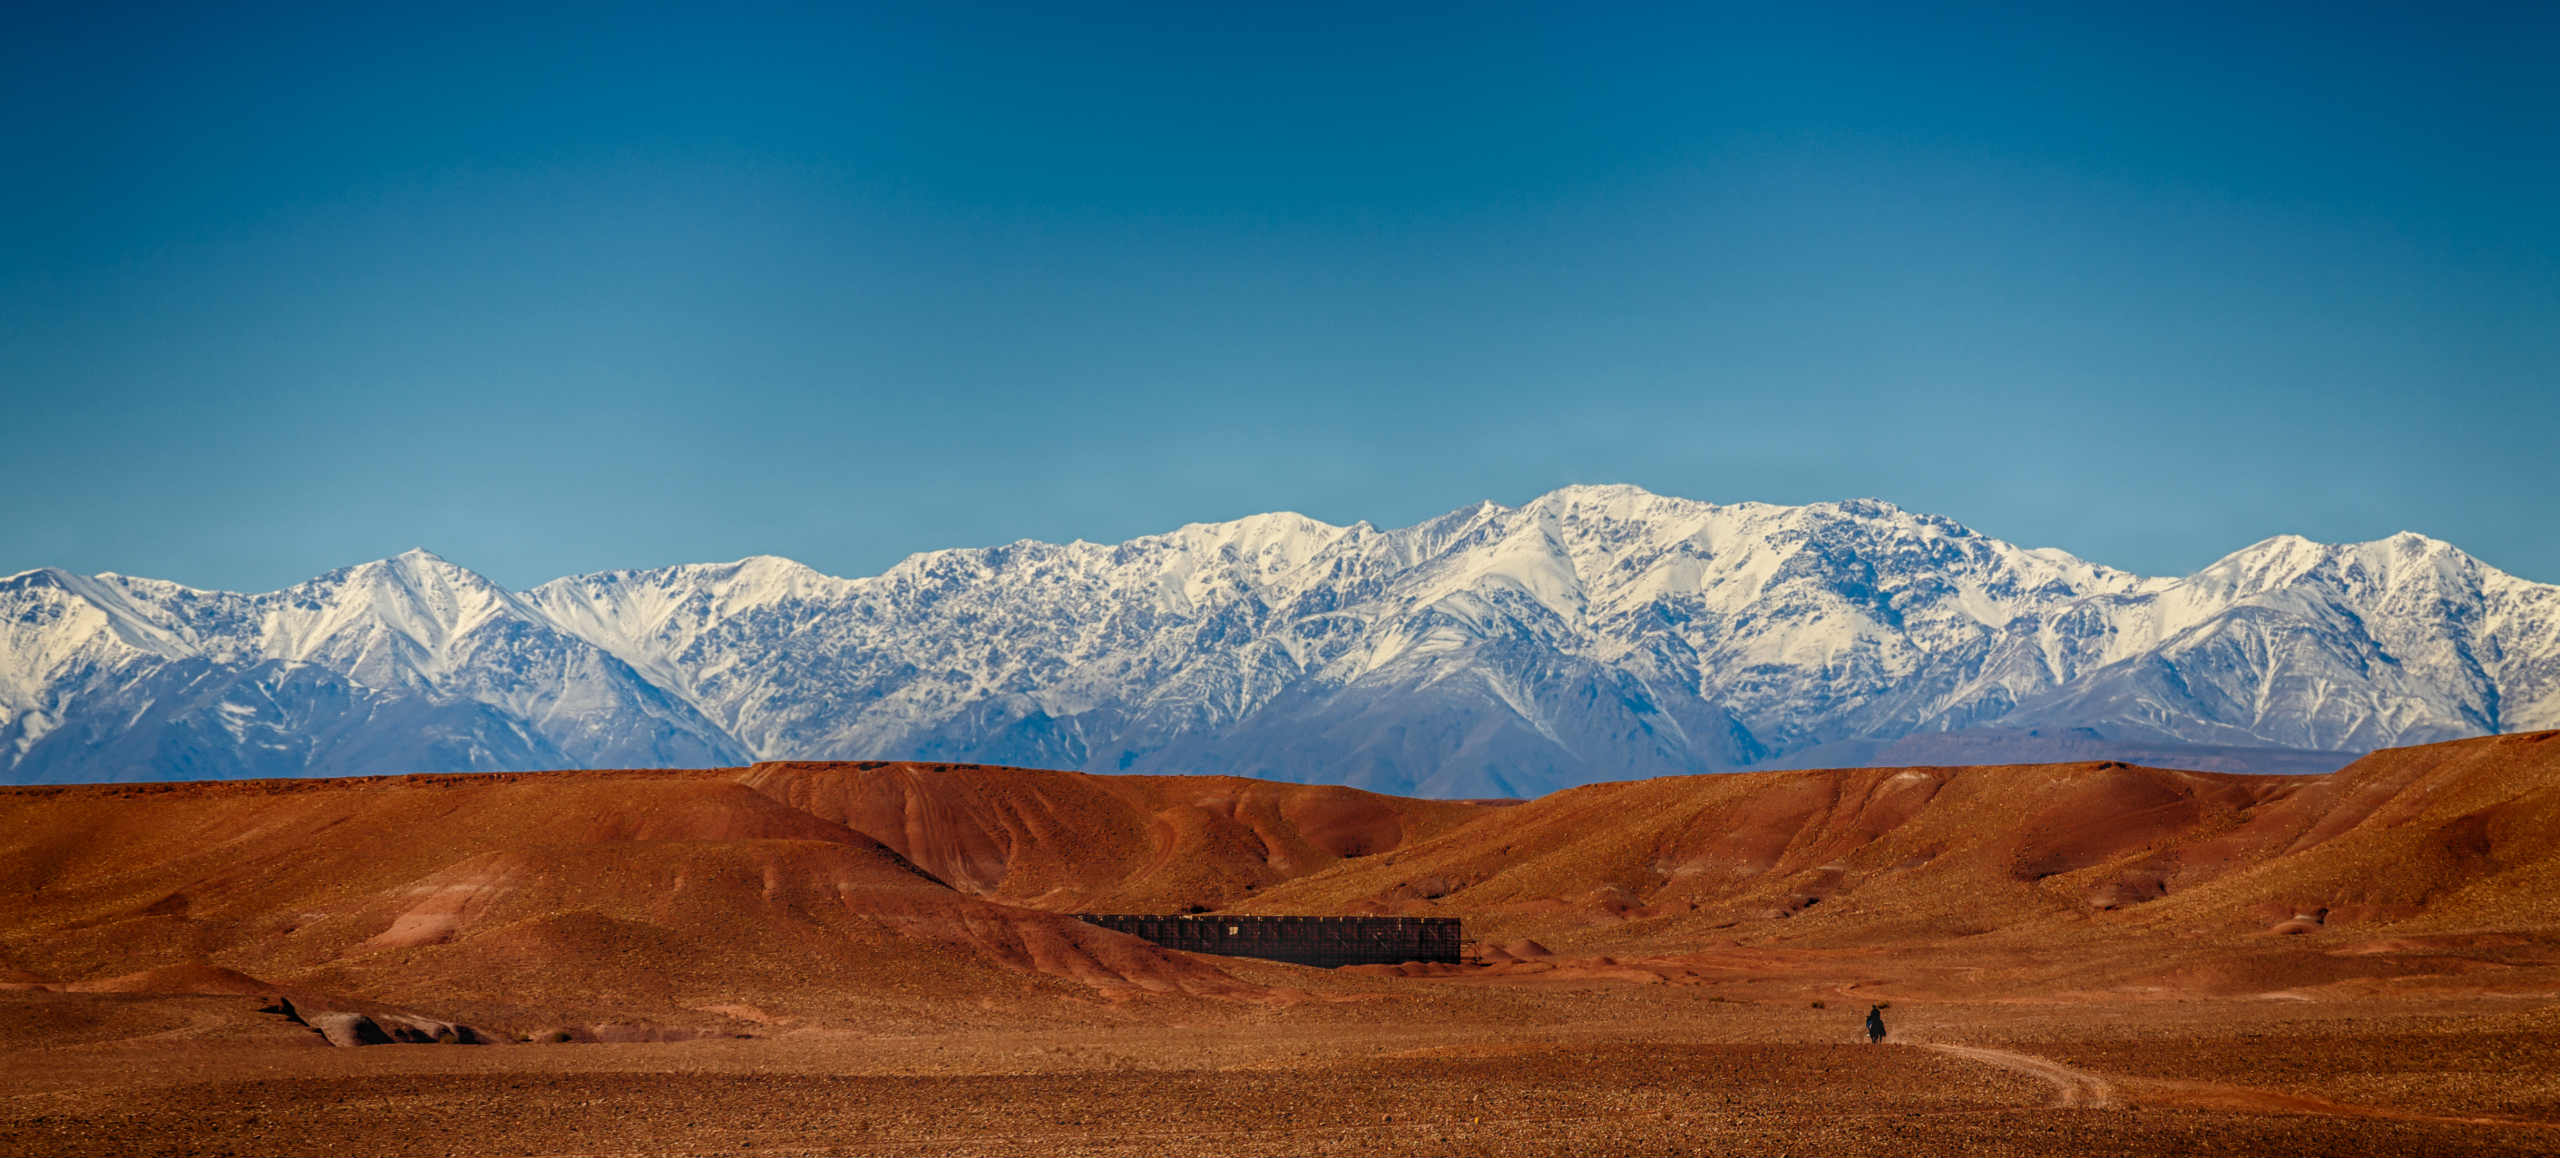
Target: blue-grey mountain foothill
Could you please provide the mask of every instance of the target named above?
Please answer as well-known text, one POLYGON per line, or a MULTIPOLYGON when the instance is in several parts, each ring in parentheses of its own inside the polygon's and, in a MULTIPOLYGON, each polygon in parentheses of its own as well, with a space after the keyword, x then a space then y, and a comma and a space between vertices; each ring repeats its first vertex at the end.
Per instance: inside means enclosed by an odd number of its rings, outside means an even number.
POLYGON ((1752 768, 2110 759, 2232 771, 2324 772, 2371 748, 2560 726, 2560 588, 2503 574, 2445 543, 2412 534, 2341 546, 2278 536, 2180 578, 2145 578, 1877 502, 1713 505, 1617 486, 1565 488, 1515 509, 1486 503, 1396 530, 1275 513, 1110 544, 1029 542, 917 554, 875 578, 836 578, 779 557, 574 576, 515 593, 423 550, 360 564, 266 595, 199 590, 164 581, 39 569, 0 580, 0 782, 33 783, 586 767, 705 766, 774 759, 927 759, 1111 771, 1226 773, 1447 797, 1529 796, 1585 782, 1752 768))

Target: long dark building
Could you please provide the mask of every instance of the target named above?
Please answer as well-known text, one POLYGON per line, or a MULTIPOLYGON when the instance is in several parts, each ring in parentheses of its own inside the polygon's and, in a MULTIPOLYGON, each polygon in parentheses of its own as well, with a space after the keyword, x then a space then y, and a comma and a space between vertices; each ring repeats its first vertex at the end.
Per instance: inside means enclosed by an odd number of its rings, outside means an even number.
POLYGON ((1079 920, 1139 937, 1165 947, 1203 953, 1260 958, 1320 967, 1411 962, 1459 962, 1462 937, 1461 920, 1447 917, 1077 914, 1079 920))

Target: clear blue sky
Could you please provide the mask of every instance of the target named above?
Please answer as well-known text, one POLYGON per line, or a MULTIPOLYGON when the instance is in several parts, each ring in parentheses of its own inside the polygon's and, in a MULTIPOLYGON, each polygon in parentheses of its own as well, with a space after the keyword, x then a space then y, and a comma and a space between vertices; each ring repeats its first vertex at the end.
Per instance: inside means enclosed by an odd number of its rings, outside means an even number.
POLYGON ((516 12, 513 6, 14 6, 0 44, 0 404, 7 483, 0 572, 48 564, 258 590, 421 544, 515 586, 574 571, 781 553, 840 574, 870 574, 913 550, 1030 538, 1107 540, 1276 508, 1397 526, 1483 497, 1514 503, 1563 483, 1620 481, 1716 502, 1879 496, 2011 539, 2150 573, 2180 573, 2278 531, 2338 540, 2420 529, 2528 577, 2560 582, 2560 7, 2067 4, 1919 15, 1929 5, 1536 8, 1198 4, 989 7, 937 4, 516 12))

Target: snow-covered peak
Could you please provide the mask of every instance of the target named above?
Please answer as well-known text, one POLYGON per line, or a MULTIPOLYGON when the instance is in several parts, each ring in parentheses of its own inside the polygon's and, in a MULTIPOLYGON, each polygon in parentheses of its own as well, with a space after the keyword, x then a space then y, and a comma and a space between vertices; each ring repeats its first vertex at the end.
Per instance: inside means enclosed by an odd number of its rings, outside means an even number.
POLYGON ((2177 584, 2189 590, 2188 598, 2213 602, 2246 601, 2311 582, 2391 591, 2415 585, 2433 588, 2476 585, 2484 577, 2512 580, 2446 542, 2405 530, 2384 538, 2358 543, 2325 544, 2291 533, 2274 536, 2228 555, 2177 584))
POLYGON ((715 588, 736 599, 768 600, 802 592, 810 588, 845 582, 795 560, 777 555, 751 555, 732 562, 692 563, 645 569, 599 571, 555 579, 531 590, 528 596, 565 586, 615 586, 715 588))
POLYGON ((2475 583, 2485 569, 2477 560, 2449 543, 2407 530, 2385 538, 2362 543, 2340 545, 2332 550, 2333 562, 2350 581, 2368 581, 2391 589, 2411 585, 2441 586, 2446 583, 2475 583))
POLYGON ((659 573, 665 580, 689 582, 714 591, 725 606, 736 607, 763 605, 840 589, 845 581, 826 574, 798 561, 778 555, 752 555, 730 563, 685 565, 659 573))
POLYGON ((477 573, 419 547, 389 557, 355 564, 269 594, 267 598, 290 602, 321 601, 375 605, 408 605, 438 615, 519 608, 512 593, 477 573))
POLYGON ((1660 495, 1630 484, 1574 484, 1550 491, 1523 504, 1519 510, 1533 512, 1588 512, 1619 518, 1655 516, 1672 512, 1690 512, 1714 506, 1698 501, 1660 495))
POLYGON ((2328 560, 2332 548, 2299 535, 2279 534, 2242 548, 2208 565, 2187 581, 2193 585, 2212 588, 2231 597, 2242 597, 2286 585, 2328 560))
MULTIPOLYGON (((1189 557, 1192 562, 1171 568, 1187 575, 1207 566, 1234 570, 1237 578, 1257 585, 1306 563, 1346 534, 1348 529, 1293 512, 1277 512, 1222 522, 1188 524, 1168 534, 1135 539, 1124 547, 1189 557)), ((1097 546, 1096 551, 1115 550, 1097 546)))
POLYGON ((1842 499, 1807 504, 1803 509, 1835 513, 1844 517, 1881 522, 1906 523, 1926 523, 1963 531, 1962 526, 1940 516, 1911 514, 1891 501, 1873 497, 1842 499))
POLYGON ((42 768, 85 735, 184 745, 227 734, 248 754, 202 766, 280 768, 264 737, 306 735, 342 769, 370 769, 460 735, 445 767, 491 767, 533 760, 697 761, 766 757, 927 757, 1125 770, 1214 770, 1331 779, 1393 790, 1512 792, 1587 779, 1732 767, 1821 746, 1976 728, 2112 727, 2166 742, 2340 748, 2560 723, 2560 589, 2515 579, 2419 534, 2335 546, 2280 535, 2184 577, 2147 579, 1871 498, 1795 505, 1702 502, 1615 485, 1561 487, 1514 507, 1481 501, 1402 528, 1339 526, 1289 511, 1184 526, 1118 543, 1032 541, 918 553, 871 577, 839 578, 779 556, 567 576, 518 595, 423 549, 356 565, 265 595, 202 592, 155 580, 37 570, 0 580, 0 756, 42 768), (256 714, 264 731, 192 720, 218 701, 223 720, 256 714), (170 732, 134 731, 155 710, 170 732))
POLYGON ((1221 543, 1253 542, 1258 543, 1306 537, 1326 538, 1340 533, 1345 529, 1293 511, 1276 511, 1229 520, 1186 524, 1162 536, 1142 536, 1137 542, 1152 538, 1176 541, 1203 541, 1221 543))
POLYGON ((680 691, 690 688, 697 674, 680 663, 677 655, 708 625, 741 619, 788 605, 823 605, 847 599, 866 582, 829 576, 793 559, 772 555, 757 555, 726 563, 683 564, 654 569, 599 572, 556 579, 526 592, 524 598, 557 626, 621 659, 659 686, 680 691))
POLYGON ((734 574, 743 577, 791 577, 818 574, 814 569, 798 561, 780 555, 756 554, 722 566, 734 574))
POLYGON ((51 607, 53 615, 67 615, 85 631, 105 633, 122 646, 166 658, 186 654, 190 651, 183 628, 172 622, 149 595, 160 592, 193 592, 176 584, 153 580, 135 580, 109 574, 86 576, 55 568, 39 568, 0 580, 0 592, 15 592, 18 600, 51 607), (136 598, 138 588, 144 597, 136 598))
POLYGON ((254 599, 260 614, 259 645, 262 653, 299 662, 321 662, 387 683, 435 682, 453 666, 457 642, 490 624, 509 621, 548 626, 541 614, 496 583, 421 548, 348 567, 254 599))

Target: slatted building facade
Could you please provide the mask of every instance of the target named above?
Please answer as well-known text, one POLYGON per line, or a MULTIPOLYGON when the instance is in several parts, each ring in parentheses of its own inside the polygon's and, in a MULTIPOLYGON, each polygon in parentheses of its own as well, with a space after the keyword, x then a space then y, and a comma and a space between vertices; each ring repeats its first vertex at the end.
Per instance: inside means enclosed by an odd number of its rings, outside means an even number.
POLYGON ((1076 914, 1082 921, 1139 937, 1165 947, 1203 953, 1260 958, 1320 967, 1411 962, 1459 962, 1462 937, 1461 920, 1444 917, 1076 914))

